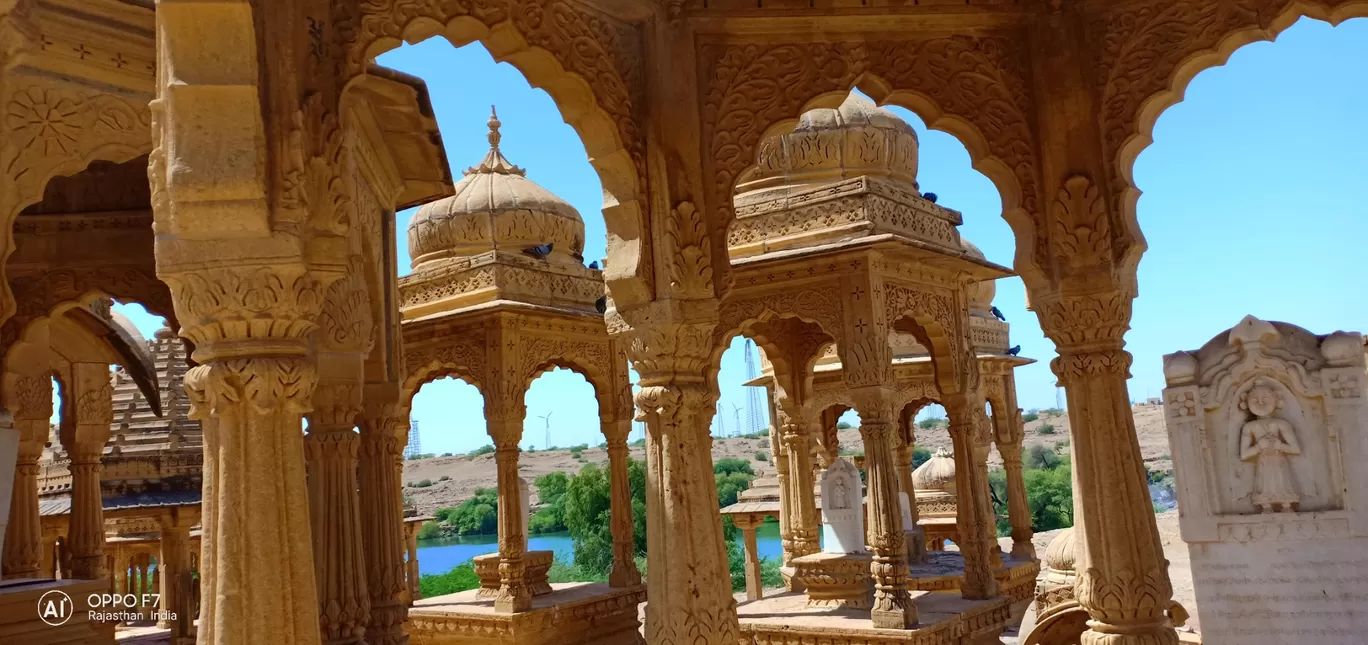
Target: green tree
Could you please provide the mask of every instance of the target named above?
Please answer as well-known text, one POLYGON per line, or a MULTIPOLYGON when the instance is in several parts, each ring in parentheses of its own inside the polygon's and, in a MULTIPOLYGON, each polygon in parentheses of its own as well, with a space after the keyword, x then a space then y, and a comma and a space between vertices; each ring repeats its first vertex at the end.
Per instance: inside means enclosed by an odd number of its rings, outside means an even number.
MULTIPOLYGON (((569 478, 562 502, 566 527, 574 544, 574 560, 576 568, 590 574, 605 575, 610 571, 613 558, 612 547, 610 474, 605 470, 590 464, 584 466, 578 474, 569 478)), ((627 476, 632 502, 635 549, 637 554, 644 555, 646 548, 646 479, 644 463, 629 459, 627 476)))
POLYGON ((836 426, 838 430, 851 429, 853 426, 849 422, 843 421, 838 421, 836 426))
POLYGON ((724 458, 714 462, 714 474, 724 474, 741 473, 751 475, 755 474, 750 464, 747 460, 739 458, 724 458))
POLYGON ((563 499, 565 525, 572 535, 575 565, 589 571, 606 573, 612 566, 612 547, 610 497, 610 485, 608 473, 595 465, 590 464, 583 467, 577 475, 569 480, 563 499))
POLYGON ((448 535, 452 534, 463 535, 490 534, 497 532, 497 490, 493 488, 477 488, 474 496, 456 507, 441 508, 434 512, 434 516, 442 533, 448 535))
POLYGON ((913 469, 919 467, 931 458, 932 454, 927 448, 920 446, 914 446, 913 451, 913 469))
POLYGON ((537 477, 534 481, 539 493, 541 508, 529 518, 528 530, 530 534, 540 534, 567 530, 564 521, 563 501, 570 478, 563 472, 555 472, 537 477))
POLYGON ((1032 444, 1027 446, 1023 461, 1023 466, 1027 469, 1050 469, 1056 467, 1061 461, 1061 456, 1048 447, 1042 444, 1032 444))
POLYGON ((938 427, 945 423, 945 419, 936 417, 928 417, 918 422, 918 428, 925 429, 930 429, 938 427))

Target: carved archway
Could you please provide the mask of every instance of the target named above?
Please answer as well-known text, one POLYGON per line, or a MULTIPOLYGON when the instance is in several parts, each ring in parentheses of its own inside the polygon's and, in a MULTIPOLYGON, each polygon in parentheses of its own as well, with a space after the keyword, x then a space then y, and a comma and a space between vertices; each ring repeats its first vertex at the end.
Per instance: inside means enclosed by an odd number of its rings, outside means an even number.
MULTIPOLYGON (((618 389, 613 385, 611 368, 599 361, 595 360, 595 353, 584 354, 570 348, 550 355, 524 354, 524 363, 533 365, 521 390, 523 396, 540 376, 555 369, 565 369, 580 375, 593 388, 599 414, 601 420, 612 420, 617 418, 621 411, 616 409, 618 389)), ((603 351, 607 352, 605 341, 603 351)))
MULTIPOLYGON (((1030 58, 1024 34, 893 40, 764 44, 705 43, 699 47, 700 68, 713 72, 700 80, 706 177, 711 177, 709 203, 714 205, 713 226, 725 231, 734 219, 731 197, 743 172, 757 163, 760 140, 792 130, 801 114, 815 108, 836 108, 852 89, 859 89, 881 105, 897 105, 918 114, 930 128, 953 134, 966 146, 974 167, 996 184, 1003 203, 1003 214, 1017 238, 1016 268, 1031 283, 1045 264, 1046 245, 1032 215, 1039 212, 1039 186, 1034 109, 1031 93, 1030 58)), ((713 255, 727 258, 726 248, 717 247, 713 255)), ((725 236, 715 236, 714 245, 726 245, 725 236)))
POLYGON ((639 121, 645 103, 644 52, 638 27, 566 0, 476 0, 470 3, 363 0, 356 35, 348 47, 348 76, 355 80, 375 57, 406 42, 415 43, 442 35, 456 48, 479 41, 498 62, 508 62, 521 72, 531 86, 545 90, 583 142, 591 164, 599 174, 605 196, 603 211, 611 261, 603 276, 620 306, 643 303, 652 297, 650 243, 645 204, 646 180, 645 128, 639 121))
POLYGON ((487 395, 481 376, 485 374, 485 350, 483 342, 464 343, 451 343, 438 346, 416 348, 406 351, 404 362, 406 371, 402 380, 399 400, 402 419, 407 419, 414 397, 423 385, 443 377, 454 377, 473 385, 483 397, 487 395))
POLYGON ((1248 0, 1240 2, 1205 2, 1201 0, 1185 0, 1177 2, 1123 4, 1092 17, 1088 25, 1097 62, 1095 80, 1099 102, 1101 134, 1109 156, 1111 208, 1124 225, 1134 232, 1135 242, 1121 260, 1122 274, 1134 279, 1140 258, 1146 247, 1135 211, 1141 192, 1134 182, 1132 169, 1140 153, 1152 143, 1153 129, 1161 113, 1181 100, 1188 85, 1203 70, 1224 65, 1238 48, 1254 42, 1271 41, 1303 16, 1337 25, 1354 17, 1368 17, 1368 2, 1358 0, 1248 0))

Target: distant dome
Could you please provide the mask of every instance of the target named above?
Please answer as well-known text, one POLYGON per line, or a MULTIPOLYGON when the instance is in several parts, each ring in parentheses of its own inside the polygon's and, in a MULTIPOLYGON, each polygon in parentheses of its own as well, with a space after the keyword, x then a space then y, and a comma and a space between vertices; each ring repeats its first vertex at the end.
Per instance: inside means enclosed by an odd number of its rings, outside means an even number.
MULTIPOLYGON (((987 280, 970 285, 967 289, 967 293, 971 315, 976 315, 986 317, 991 317, 992 302, 995 296, 996 289, 994 280, 987 280)), ((961 248, 970 256, 980 260, 986 261, 986 257, 978 247, 962 237, 960 241, 961 248)))
POLYGON ((793 185, 860 176, 879 176, 907 183, 912 190, 917 190, 918 138, 912 127, 893 113, 877 106, 870 100, 852 93, 837 109, 814 109, 803 114, 793 132, 763 140, 759 146, 758 166, 743 179, 738 193, 782 185, 793 185))
POLYGON ((940 491, 950 493, 955 493, 955 463, 953 457, 942 449, 937 449, 936 453, 927 461, 913 471, 912 476, 914 491, 940 491))
POLYGON ((465 171, 463 178, 455 184, 453 195, 422 206, 411 220, 408 229, 408 244, 413 268, 439 260, 476 255, 496 249, 516 253, 528 248, 552 244, 552 250, 545 258, 548 262, 581 265, 585 234, 584 222, 575 208, 554 194, 525 177, 525 170, 510 163, 499 151, 500 121, 492 114, 488 124, 491 149, 480 164, 465 171))
POLYGON ((1072 527, 1064 530, 1055 537, 1048 545, 1044 559, 1045 566, 1052 571, 1064 573, 1075 571, 1076 562, 1075 541, 1074 529, 1072 527))

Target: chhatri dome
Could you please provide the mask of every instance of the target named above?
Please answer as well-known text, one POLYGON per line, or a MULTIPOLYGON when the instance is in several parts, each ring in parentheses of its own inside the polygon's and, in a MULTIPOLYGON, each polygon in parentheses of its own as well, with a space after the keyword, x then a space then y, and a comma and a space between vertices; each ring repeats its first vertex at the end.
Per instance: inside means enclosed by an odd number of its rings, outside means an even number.
POLYGON ((466 170, 463 178, 454 185, 454 194, 421 207, 408 226, 408 245, 414 271, 445 259, 468 257, 495 250, 543 257, 549 263, 582 265, 585 234, 584 221, 573 206, 525 176, 525 170, 510 163, 499 150, 501 123, 493 111, 488 122, 490 150, 479 164, 466 170), (550 245, 550 251, 530 251, 550 245))
POLYGON ((907 122, 864 97, 851 93, 836 109, 816 109, 803 113, 794 131, 761 141, 757 166, 741 179, 737 193, 748 193, 776 187, 790 189, 828 182, 838 179, 865 176, 885 178, 917 192, 918 140, 915 130, 907 122))

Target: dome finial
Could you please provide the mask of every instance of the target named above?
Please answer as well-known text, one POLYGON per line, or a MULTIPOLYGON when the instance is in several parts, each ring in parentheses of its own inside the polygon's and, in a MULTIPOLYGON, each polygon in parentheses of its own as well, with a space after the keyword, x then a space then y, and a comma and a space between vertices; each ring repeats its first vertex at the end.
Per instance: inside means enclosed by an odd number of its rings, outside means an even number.
POLYGON ((487 137, 490 144, 490 149, 481 163, 466 170, 464 174, 480 173, 485 174, 508 174, 525 175, 525 171, 509 162, 502 154, 500 150, 501 134, 499 130, 502 124, 498 118, 495 106, 491 105, 491 115, 487 123, 489 130, 487 137))
POLYGON ((495 106, 491 105, 491 116, 487 123, 490 130, 488 134, 488 139, 493 150, 498 150, 501 137, 499 130, 501 123, 498 118, 495 106))

